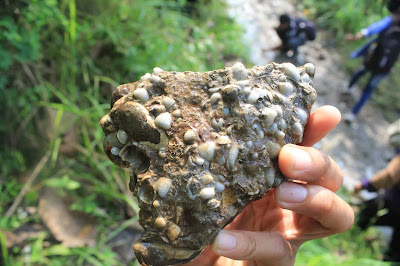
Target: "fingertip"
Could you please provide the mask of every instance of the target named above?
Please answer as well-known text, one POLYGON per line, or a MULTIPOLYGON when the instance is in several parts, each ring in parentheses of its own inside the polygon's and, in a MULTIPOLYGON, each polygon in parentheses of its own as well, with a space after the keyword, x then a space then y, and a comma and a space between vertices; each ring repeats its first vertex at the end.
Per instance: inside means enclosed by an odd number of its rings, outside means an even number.
POLYGON ((276 189, 275 196, 280 207, 309 217, 316 220, 323 227, 320 233, 323 235, 328 235, 347 231, 354 224, 354 213, 351 207, 342 199, 337 195, 328 189, 315 185, 302 185, 293 183, 289 185, 290 182, 286 182, 276 189), (303 201, 304 196, 301 187, 306 189, 305 199, 303 201))
POLYGON ((307 199, 308 193, 307 187, 301 184, 296 183, 292 182, 284 181, 275 190, 275 198, 278 203, 278 204, 282 205, 286 204, 301 203, 305 201, 307 199))
POLYGON ((301 145, 306 146, 312 146, 320 140, 338 125, 341 119, 341 114, 339 110, 333 106, 327 105, 319 108, 314 111, 310 116, 307 122, 304 133, 303 138, 301 145))
POLYGON ((237 260, 255 260, 275 262, 284 260, 286 261, 294 258, 296 250, 292 250, 292 246, 284 239, 282 235, 276 232, 259 232, 235 230, 222 230, 217 236, 212 246, 212 250, 217 254, 226 257, 237 260))
POLYGON ((229 231, 225 230, 221 230, 215 239, 214 244, 213 242, 212 247, 213 251, 219 254, 231 251, 235 249, 237 244, 237 239, 235 235, 229 233, 229 231))
POLYGON ((316 109, 310 116, 310 119, 327 120, 333 124, 337 125, 341 120, 341 113, 337 107, 330 105, 326 105, 316 109))
POLYGON ((278 160, 278 164, 280 169, 284 175, 289 177, 288 174, 288 172, 293 168, 294 160, 293 162, 292 150, 292 146, 295 146, 292 144, 288 144, 283 146, 279 153, 278 160))
POLYGON ((280 169, 285 176, 292 179, 297 179, 303 176, 312 170, 313 164, 314 164, 313 159, 310 153, 311 152, 310 148, 291 144, 286 144, 288 145, 283 146, 279 154, 278 160, 278 164, 280 169))

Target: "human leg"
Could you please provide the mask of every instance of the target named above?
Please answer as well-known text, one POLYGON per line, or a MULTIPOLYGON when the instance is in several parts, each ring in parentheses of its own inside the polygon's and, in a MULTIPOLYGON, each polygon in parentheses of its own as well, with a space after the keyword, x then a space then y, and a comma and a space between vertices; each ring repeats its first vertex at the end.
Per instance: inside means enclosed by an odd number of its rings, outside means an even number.
POLYGON ((387 252, 391 260, 392 261, 396 262, 400 262, 400 228, 398 227, 396 228, 394 228, 394 229, 390 245, 389 246, 389 251, 387 252))
POLYGON ((298 47, 299 47, 305 44, 306 40, 307 40, 305 34, 302 33, 296 36, 291 37, 288 41, 288 46, 293 52, 293 56, 297 56, 298 54, 298 47))
POLYGON ((391 241, 388 248, 385 252, 383 259, 385 261, 395 262, 397 264, 390 264, 393 265, 399 265, 398 262, 400 262, 400 252, 399 254, 400 246, 400 230, 397 226, 397 228, 394 228, 392 236, 391 241))
POLYGON ((389 226, 393 228, 393 232, 389 246, 388 250, 386 251, 384 256, 384 260, 391 261, 400 262, 400 217, 399 208, 400 196, 399 192, 400 192, 397 188, 393 188, 385 192, 385 194, 381 196, 381 205, 377 209, 384 208, 388 210, 386 214, 379 217, 373 221, 373 225, 389 226))
POLYGON ((367 84, 362 93, 361 97, 354 107, 353 106, 352 113, 355 115, 357 115, 363 106, 369 99, 371 96, 374 89, 378 86, 379 82, 387 76, 387 74, 376 74, 372 73, 370 78, 367 84))
POLYGON ((353 87, 357 82, 364 74, 368 72, 368 70, 362 65, 354 72, 350 80, 348 87, 349 90, 351 91, 353 87))
POLYGON ((358 215, 357 224, 360 229, 364 230, 370 225, 375 222, 377 212, 384 207, 384 197, 380 195, 380 196, 365 202, 361 210, 358 215))

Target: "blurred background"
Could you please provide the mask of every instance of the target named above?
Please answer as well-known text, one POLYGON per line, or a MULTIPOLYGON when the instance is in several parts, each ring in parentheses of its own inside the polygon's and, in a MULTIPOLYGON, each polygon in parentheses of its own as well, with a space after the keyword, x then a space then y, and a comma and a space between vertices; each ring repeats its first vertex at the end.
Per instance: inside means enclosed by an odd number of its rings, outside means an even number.
MULTIPOLYGON (((274 28, 278 26, 280 13, 288 13, 304 17, 314 22, 318 29, 317 39, 299 50, 306 62, 310 61, 318 67, 314 85, 319 93, 317 105, 332 104, 345 113, 350 107, 339 98, 339 92, 346 88, 351 72, 360 64, 360 60, 350 60, 348 55, 364 41, 345 42, 345 33, 354 33, 389 14, 384 0, 331 0, 327 1, 307 0, 302 1, 286 0, 145 0, 1 0, 0 5, 0 90, 1 108, 0 133, 2 141, 0 148, 0 265, 136 265, 131 245, 140 235, 141 229, 137 222, 138 207, 128 187, 129 173, 112 164, 105 155, 102 146, 104 135, 98 123, 110 107, 111 93, 118 85, 135 81, 155 67, 170 71, 204 71, 222 68, 241 60, 247 67, 276 60, 275 54, 268 49, 280 44, 274 28)), ((397 119, 400 113, 400 90, 392 88, 399 82, 400 76, 392 74, 380 84, 358 122, 350 127, 342 124, 318 146, 338 161, 348 181, 339 193, 358 210, 357 202, 350 191, 356 181, 383 168, 393 153, 381 137, 389 123, 397 119)), ((306 243, 297 256, 297 265, 385 265, 381 260, 388 241, 386 231, 373 228, 364 231, 354 228, 342 234, 306 243)), ((396 73, 400 70, 398 64, 392 72, 396 73)))

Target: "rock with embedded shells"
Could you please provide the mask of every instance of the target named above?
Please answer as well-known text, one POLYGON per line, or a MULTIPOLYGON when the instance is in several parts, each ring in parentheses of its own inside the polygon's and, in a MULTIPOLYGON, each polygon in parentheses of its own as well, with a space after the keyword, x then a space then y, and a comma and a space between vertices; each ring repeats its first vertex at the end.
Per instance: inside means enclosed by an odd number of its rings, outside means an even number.
POLYGON ((134 248, 138 260, 144 265, 167 265, 187 262, 196 258, 207 245, 211 244, 219 231, 227 225, 251 202, 261 198, 272 188, 278 186, 284 178, 278 168, 277 160, 280 149, 284 144, 301 142, 305 125, 316 97, 316 92, 312 85, 315 69, 310 63, 300 67, 287 63, 281 64, 273 63, 246 69, 243 64, 237 63, 232 67, 202 73, 190 72, 168 72, 156 67, 152 74, 145 74, 139 81, 119 86, 112 95, 110 112, 101 119, 100 123, 105 134, 104 149, 109 159, 119 166, 131 168, 130 189, 137 198, 140 208, 139 221, 144 229, 143 237, 135 243, 134 248))

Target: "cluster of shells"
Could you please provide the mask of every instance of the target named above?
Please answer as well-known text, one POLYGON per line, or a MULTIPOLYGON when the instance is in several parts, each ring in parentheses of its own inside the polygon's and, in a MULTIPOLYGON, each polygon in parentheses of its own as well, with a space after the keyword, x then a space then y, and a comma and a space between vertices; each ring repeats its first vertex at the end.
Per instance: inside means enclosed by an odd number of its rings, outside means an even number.
POLYGON ((315 67, 309 63, 297 68, 291 63, 275 63, 246 69, 242 63, 237 63, 233 66, 203 73, 189 72, 168 72, 156 67, 151 74, 146 74, 136 82, 119 86, 113 93, 110 112, 101 119, 100 123, 105 134, 104 149, 111 161, 120 166, 131 168, 130 189, 137 197, 141 211, 139 221, 145 230, 143 236, 134 246, 137 258, 143 265, 164 265, 188 262, 193 259, 208 245, 213 241, 217 233, 237 216, 247 204, 262 197, 271 188, 279 185, 284 178, 277 167, 277 157, 282 146, 288 143, 300 143, 312 105, 316 99, 316 93, 312 85, 315 67))

